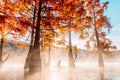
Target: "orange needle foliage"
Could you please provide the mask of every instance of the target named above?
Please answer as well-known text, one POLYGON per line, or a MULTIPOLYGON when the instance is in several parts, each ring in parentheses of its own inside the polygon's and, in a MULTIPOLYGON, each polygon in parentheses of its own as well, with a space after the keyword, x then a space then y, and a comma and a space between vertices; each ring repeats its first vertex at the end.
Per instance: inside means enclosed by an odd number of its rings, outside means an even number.
POLYGON ((101 50, 102 48, 105 54, 109 54, 111 49, 115 49, 116 47, 111 44, 112 43, 111 40, 107 39, 106 34, 107 33, 102 30, 105 28, 109 29, 108 30, 108 31, 112 28, 110 23, 109 22, 108 18, 104 15, 104 12, 107 8, 108 2, 106 2, 101 5, 99 2, 99 0, 85 0, 87 1, 86 6, 87 15, 86 22, 85 26, 87 26, 89 31, 91 32, 89 33, 92 33, 89 38, 89 39, 86 44, 86 47, 89 48, 87 49, 92 48, 93 52, 96 52, 97 48, 97 46, 100 46, 101 50), (97 45, 96 41, 97 43, 96 36, 98 34, 99 41, 97 45), (93 44, 93 47, 90 47, 90 43, 93 44), (95 31, 97 31, 97 33, 96 35, 95 31))
MULTIPOLYGON (((94 29, 93 25, 96 25, 100 39, 100 43, 105 42, 108 44, 107 42, 109 42, 105 35, 102 35, 103 31, 102 30, 103 28, 107 28, 110 29, 111 27, 110 23, 109 23, 108 19, 104 14, 105 9, 107 9, 107 6, 108 2, 106 2, 102 5, 100 5, 99 0, 74 0, 76 1, 70 0, 41 0, 42 2, 42 6, 40 16, 41 16, 40 25, 41 34, 40 36, 42 37, 41 42, 42 44, 43 42, 48 44, 48 42, 53 43, 53 41, 50 41, 55 37, 54 34, 55 33, 56 35, 59 31, 63 32, 74 31, 78 33, 80 38, 83 39, 87 38, 89 35, 91 40, 87 41, 87 47, 90 48, 89 46, 89 42, 92 41, 94 45, 94 50, 96 50, 95 48, 96 44, 94 29), (89 34, 87 30, 87 29, 91 31, 93 33, 90 35, 89 34), (47 30, 49 29, 57 29, 55 30, 47 30), (95 12, 94 12, 93 12, 93 7, 94 9, 95 12), (94 16, 95 17, 95 23, 94 21, 94 16), (95 16, 94 15, 94 13, 95 13, 95 16)), ((11 0, 5 1, 7 0, 1 0, 0 3, 0 23, 1 28, 0 29, 2 32, 3 33, 7 32, 9 34, 13 35, 13 37, 16 35, 18 35, 18 39, 19 37, 24 35, 28 33, 26 32, 31 32, 31 27, 35 28, 36 24, 36 20, 35 19, 35 24, 32 23, 33 14, 35 8, 37 12, 39 0, 11 0), (3 23, 5 23, 4 26, 5 32, 1 29, 3 29, 3 23)), ((101 48, 103 48, 103 44, 100 44, 101 48)), ((35 18, 37 15, 38 14, 35 14, 35 18)), ((110 46, 112 47, 109 48, 115 48, 109 45, 110 46)))

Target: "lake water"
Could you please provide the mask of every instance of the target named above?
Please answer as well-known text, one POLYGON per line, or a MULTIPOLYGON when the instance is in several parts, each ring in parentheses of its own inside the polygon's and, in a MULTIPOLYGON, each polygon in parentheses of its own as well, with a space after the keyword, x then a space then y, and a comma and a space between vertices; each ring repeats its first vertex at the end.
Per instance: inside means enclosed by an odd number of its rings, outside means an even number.
MULTIPOLYGON (((64 66, 60 68, 58 68, 55 66, 50 67, 50 69, 46 69, 44 68, 42 72, 41 71, 41 75, 40 73, 35 73, 37 74, 27 76, 27 80, 99 80, 99 70, 97 64, 93 63, 89 64, 91 63, 85 63, 87 64, 82 64, 73 69, 73 67, 70 71, 67 67, 64 66)), ((23 65, 19 64, 7 64, 9 65, 5 65, 1 68, 3 69, 0 69, 0 80, 25 80, 24 76, 24 72, 23 65)), ((105 80, 120 80, 120 64, 116 63, 109 63, 105 64, 105 80)))

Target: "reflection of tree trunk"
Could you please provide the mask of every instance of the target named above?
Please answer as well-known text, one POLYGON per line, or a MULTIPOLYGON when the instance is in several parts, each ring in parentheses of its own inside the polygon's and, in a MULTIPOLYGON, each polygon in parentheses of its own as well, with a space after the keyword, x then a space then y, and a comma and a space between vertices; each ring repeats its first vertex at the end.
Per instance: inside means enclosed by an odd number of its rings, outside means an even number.
POLYGON ((3 39, 2 37, 1 39, 0 50, 0 67, 1 67, 3 62, 2 59, 2 54, 4 53, 2 53, 4 40, 3 39))
POLYGON ((40 17, 41 11, 42 2, 43 1, 39 0, 39 5, 37 17, 37 24, 36 28, 35 39, 33 48, 33 52, 34 54, 32 56, 30 67, 30 72, 37 72, 41 71, 41 67, 42 69, 41 64, 40 50, 40 42, 39 44, 40 38, 40 25, 41 15, 40 17))
POLYGON ((74 63, 72 51, 72 47, 71 36, 71 31, 69 31, 69 67, 74 67, 74 63))
POLYGON ((49 45, 48 56, 48 60, 47 65, 49 68, 51 61, 51 52, 50 54, 51 50, 51 47, 49 45))

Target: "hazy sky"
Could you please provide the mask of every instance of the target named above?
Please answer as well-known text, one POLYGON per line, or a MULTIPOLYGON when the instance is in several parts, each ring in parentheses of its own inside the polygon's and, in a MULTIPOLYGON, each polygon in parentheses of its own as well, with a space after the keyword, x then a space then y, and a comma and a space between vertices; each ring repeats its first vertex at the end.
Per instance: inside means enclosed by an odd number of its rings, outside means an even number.
MULTIPOLYGON (((109 17, 110 22, 113 27, 108 35, 109 39, 111 39, 112 40, 114 45, 118 47, 116 48, 120 50, 120 19, 119 21, 120 17, 120 0, 101 0, 101 4, 102 3, 106 1, 109 1, 108 9, 105 13, 106 16, 107 14, 108 19, 109 17)), ((75 38, 73 41, 73 43, 81 48, 85 49, 83 48, 85 48, 84 45, 85 41, 79 40, 78 42, 77 40, 74 36, 73 38, 75 38)))

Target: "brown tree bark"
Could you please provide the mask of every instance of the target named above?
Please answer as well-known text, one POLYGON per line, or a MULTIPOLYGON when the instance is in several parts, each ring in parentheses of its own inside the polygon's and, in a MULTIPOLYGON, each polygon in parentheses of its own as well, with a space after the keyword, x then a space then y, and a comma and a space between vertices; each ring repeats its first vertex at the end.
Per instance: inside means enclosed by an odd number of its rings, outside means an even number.
POLYGON ((37 17, 37 24, 36 28, 35 39, 33 48, 33 52, 30 66, 30 72, 40 72, 42 68, 41 60, 40 53, 40 41, 39 43, 40 39, 40 27, 41 15, 39 14, 41 14, 42 0, 39 0, 38 12, 37 17))
POLYGON ((98 52, 98 59, 99 65, 99 69, 100 73, 99 71, 100 76, 100 80, 104 80, 104 62, 103 57, 103 53, 101 49, 99 49, 98 52))
POLYGON ((98 31, 96 25, 96 17, 94 7, 93 7, 94 21, 94 29, 96 36, 97 49, 98 57, 99 71, 100 76, 100 80, 104 80, 104 63, 103 56, 103 52, 100 46, 99 41, 99 36, 98 31))
MULTIPOLYGON (((33 51, 34 37, 33 39, 34 33, 34 28, 32 27, 31 39, 30 44, 29 50, 25 61, 24 69, 28 69, 29 70, 30 65, 30 61, 32 57, 33 51)), ((35 22, 35 20, 36 8, 34 10, 33 21, 33 25, 35 22)))
POLYGON ((3 63, 2 58, 2 56, 3 52, 2 54, 3 49, 3 45, 4 41, 2 37, 1 39, 0 50, 0 66, 1 68, 3 63))
POLYGON ((71 36, 71 31, 69 31, 69 67, 74 67, 74 63, 72 51, 72 47, 71 36))

